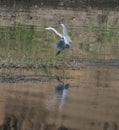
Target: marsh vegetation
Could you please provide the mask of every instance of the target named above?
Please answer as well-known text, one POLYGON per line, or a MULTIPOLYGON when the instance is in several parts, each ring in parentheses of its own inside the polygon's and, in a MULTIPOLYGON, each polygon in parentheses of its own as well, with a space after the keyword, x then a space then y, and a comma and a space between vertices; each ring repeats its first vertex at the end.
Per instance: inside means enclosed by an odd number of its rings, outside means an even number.
POLYGON ((113 20, 110 26, 108 23, 108 20, 97 28, 93 26, 93 23, 91 23, 92 19, 89 19, 89 25, 80 30, 74 28, 70 28, 70 34, 74 41, 70 50, 63 51, 63 53, 58 57, 55 56, 56 51, 55 48, 55 42, 56 42, 58 38, 55 34, 51 32, 47 32, 44 28, 45 27, 29 26, 24 26, 20 24, 16 24, 15 26, 11 27, 1 27, 0 30, 0 51, 1 49, 0 55, 1 65, 6 64, 6 65, 13 64, 15 65, 20 64, 18 65, 28 64, 28 65, 32 64, 36 67, 41 61, 44 66, 44 64, 48 65, 52 64, 52 65, 59 61, 59 59, 76 59, 74 58, 80 59, 83 54, 85 59, 88 55, 88 58, 101 59, 106 60, 104 59, 109 59, 118 55, 119 40, 118 35, 119 35, 119 31, 118 24, 116 25, 115 23, 117 19, 113 20), (80 39, 80 42, 77 41, 80 39))
MULTIPOLYGON (((23 0, 6 1, 0 0, 1 5, 5 5, 7 2, 6 6, 1 6, 0 18, 0 130, 27 130, 25 129, 34 130, 40 130, 38 129, 47 130, 60 130, 64 129, 69 130, 108 130, 118 130, 119 127, 118 122, 119 121, 118 112, 119 107, 118 103, 119 95, 118 97, 119 71, 119 28, 118 7, 113 8, 109 9, 106 8, 102 9, 92 8, 89 6, 83 9, 78 6, 79 2, 85 5, 85 1, 79 1, 75 0, 70 1, 64 0, 56 1, 51 8, 49 4, 50 1, 41 0, 36 7, 37 0, 32 1, 30 0, 23 1, 23 0), (55 43, 59 38, 53 32, 43 29, 48 26, 52 26, 61 32, 62 31, 58 23, 59 19, 63 21, 67 27, 73 42, 71 48, 63 51, 60 55, 56 56, 55 43), (66 84, 70 85, 68 92, 61 87, 66 84), (62 94, 56 93, 56 90, 62 89, 62 94), (23 4, 29 1, 28 5, 23 4), (56 10, 56 5, 60 5, 56 10), (60 105, 63 109, 58 109, 60 105), (32 3, 32 6, 28 6, 32 3), (63 105, 61 105, 62 101, 63 105)), ((90 1, 86 4, 94 4, 96 0, 90 1)), ((101 5, 104 1, 102 0, 97 2, 101 5)), ((119 3, 115 0, 114 3, 119 3)))

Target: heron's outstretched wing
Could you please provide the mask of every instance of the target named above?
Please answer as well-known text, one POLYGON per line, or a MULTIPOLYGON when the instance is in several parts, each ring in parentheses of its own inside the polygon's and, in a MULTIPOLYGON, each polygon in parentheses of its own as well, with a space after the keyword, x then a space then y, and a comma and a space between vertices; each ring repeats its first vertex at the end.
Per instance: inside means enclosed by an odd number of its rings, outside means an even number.
POLYGON ((63 34, 65 41, 67 44, 72 43, 71 39, 68 33, 66 26, 62 23, 61 24, 61 25, 63 29, 63 34))
POLYGON ((60 38, 62 38, 62 34, 59 33, 55 28, 49 27, 44 29, 49 30, 51 30, 57 34, 60 38))

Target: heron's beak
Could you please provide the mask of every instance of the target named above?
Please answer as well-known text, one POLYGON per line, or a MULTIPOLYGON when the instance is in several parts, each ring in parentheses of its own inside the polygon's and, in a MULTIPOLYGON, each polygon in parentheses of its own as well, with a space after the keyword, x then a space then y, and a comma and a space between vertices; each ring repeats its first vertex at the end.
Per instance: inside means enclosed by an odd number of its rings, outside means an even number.
POLYGON ((64 23, 62 21, 58 21, 59 25, 60 24, 64 23))

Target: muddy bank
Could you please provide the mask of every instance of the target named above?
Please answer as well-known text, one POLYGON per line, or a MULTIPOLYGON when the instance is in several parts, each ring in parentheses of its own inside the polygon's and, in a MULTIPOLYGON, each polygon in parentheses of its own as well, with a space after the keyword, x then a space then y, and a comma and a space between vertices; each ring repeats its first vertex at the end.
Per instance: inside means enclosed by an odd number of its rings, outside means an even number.
MULTIPOLYGON (((75 71, 79 71, 86 68, 87 67, 91 67, 95 66, 101 68, 99 67, 109 68, 111 69, 112 67, 116 69, 118 69, 119 67, 119 61, 118 59, 108 60, 107 61, 101 60, 81 59, 77 59, 75 60, 71 60, 65 61, 65 63, 61 65, 58 65, 58 64, 54 66, 55 65, 36 65, 26 66, 8 65, 4 65, 0 66, 0 83, 19 83, 36 82, 34 83, 43 82, 47 82, 58 79, 55 77, 58 75, 60 75, 62 78, 62 71, 64 71, 64 69, 67 73, 69 72, 74 73, 75 71), (42 71, 42 73, 36 74, 35 72, 38 71, 42 71), (52 70, 52 74, 51 72, 52 70), (18 73, 19 72, 21 73, 18 73)), ((63 80, 74 80, 75 78, 69 75, 65 75, 65 77, 63 77, 63 80)))
POLYGON ((106 1, 102 0, 98 1, 99 0, 74 0, 68 1, 64 0, 66 1, 60 0, 54 1, 50 0, 46 1, 48 0, 24 0, 26 1, 22 0, 1 0, 0 3, 1 6, 4 6, 2 5, 9 7, 22 7, 22 8, 26 7, 28 8, 32 6, 33 8, 33 6, 44 7, 59 8, 59 7, 62 8, 66 8, 64 9, 69 8, 76 9, 85 8, 89 6, 96 8, 114 8, 119 6, 119 4, 118 0, 104 0, 106 1))
POLYGON ((36 30, 44 29, 44 26, 53 26, 59 28, 58 21, 61 20, 68 26, 66 27, 77 30, 79 29, 86 28, 88 29, 90 24, 94 26, 92 27, 96 27, 95 30, 98 28, 101 28, 107 24, 108 24, 111 28, 114 23, 113 28, 117 26, 118 26, 119 22, 118 15, 118 8, 116 8, 113 10, 101 10, 90 8, 86 8, 88 9, 78 11, 61 9, 42 8, 38 7, 34 7, 29 9, 15 8, 10 8, 2 6, 1 8, 0 6, 0 26, 15 26, 20 24, 21 25, 27 25, 36 26, 40 27, 36 30))
POLYGON ((114 67, 118 68, 119 66, 119 59, 107 59, 109 60, 101 59, 94 59, 88 58, 90 59, 80 58, 73 58, 75 59, 69 58, 70 59, 66 58, 68 59, 64 59, 63 63, 61 60, 59 63, 55 64, 45 64, 41 62, 40 64, 25 64, 22 63, 21 65, 13 63, 9 63, 9 62, 4 64, 0 64, 0 69, 23 69, 30 70, 45 69, 55 69, 59 70, 62 69, 69 70, 76 69, 74 70, 82 68, 82 66, 99 66, 114 67))

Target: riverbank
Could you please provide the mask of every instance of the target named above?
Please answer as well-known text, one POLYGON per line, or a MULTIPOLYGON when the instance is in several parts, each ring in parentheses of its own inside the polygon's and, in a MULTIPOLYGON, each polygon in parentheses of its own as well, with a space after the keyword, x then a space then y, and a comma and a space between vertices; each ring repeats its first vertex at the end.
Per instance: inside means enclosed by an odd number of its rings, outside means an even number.
MULTIPOLYGON (((118 20, 119 14, 117 8, 114 10, 100 10, 92 8, 84 9, 79 11, 67 9, 61 9, 41 8, 35 7, 27 9, 19 8, 10 8, 0 7, 0 40, 1 44, 0 48, 1 50, 0 54, 2 63, 6 65, 10 63, 19 64, 30 64, 35 63, 35 65, 39 64, 37 59, 43 60, 45 64, 49 65, 50 64, 55 64, 54 60, 50 59, 55 59, 55 55, 56 51, 54 48, 54 44, 58 39, 55 34, 50 31, 46 31, 44 27, 50 26, 54 27, 60 32, 62 32, 62 28, 59 26, 58 21, 61 20, 64 22, 68 29, 68 31, 72 39, 73 43, 72 48, 65 51, 60 55, 61 59, 65 56, 72 59, 89 57, 92 59, 118 59, 118 50, 119 44, 118 46, 119 40, 118 36, 119 24, 119 18, 118 20)), ((58 58, 55 60, 59 62, 58 58)))
POLYGON ((54 8, 63 8, 61 9, 71 8, 76 10, 82 8, 86 8, 90 6, 90 7, 97 8, 101 8, 99 9, 106 8, 115 8, 119 6, 119 1, 117 0, 91 0, 92 1, 88 0, 69 0, 71 1, 64 0, 60 0, 54 1, 50 0, 46 1, 48 0, 24 0, 26 1, 22 0, 0 0, 0 5, 3 6, 9 7, 26 8, 30 8, 36 6, 41 7, 45 7, 45 8, 49 7, 54 8))

